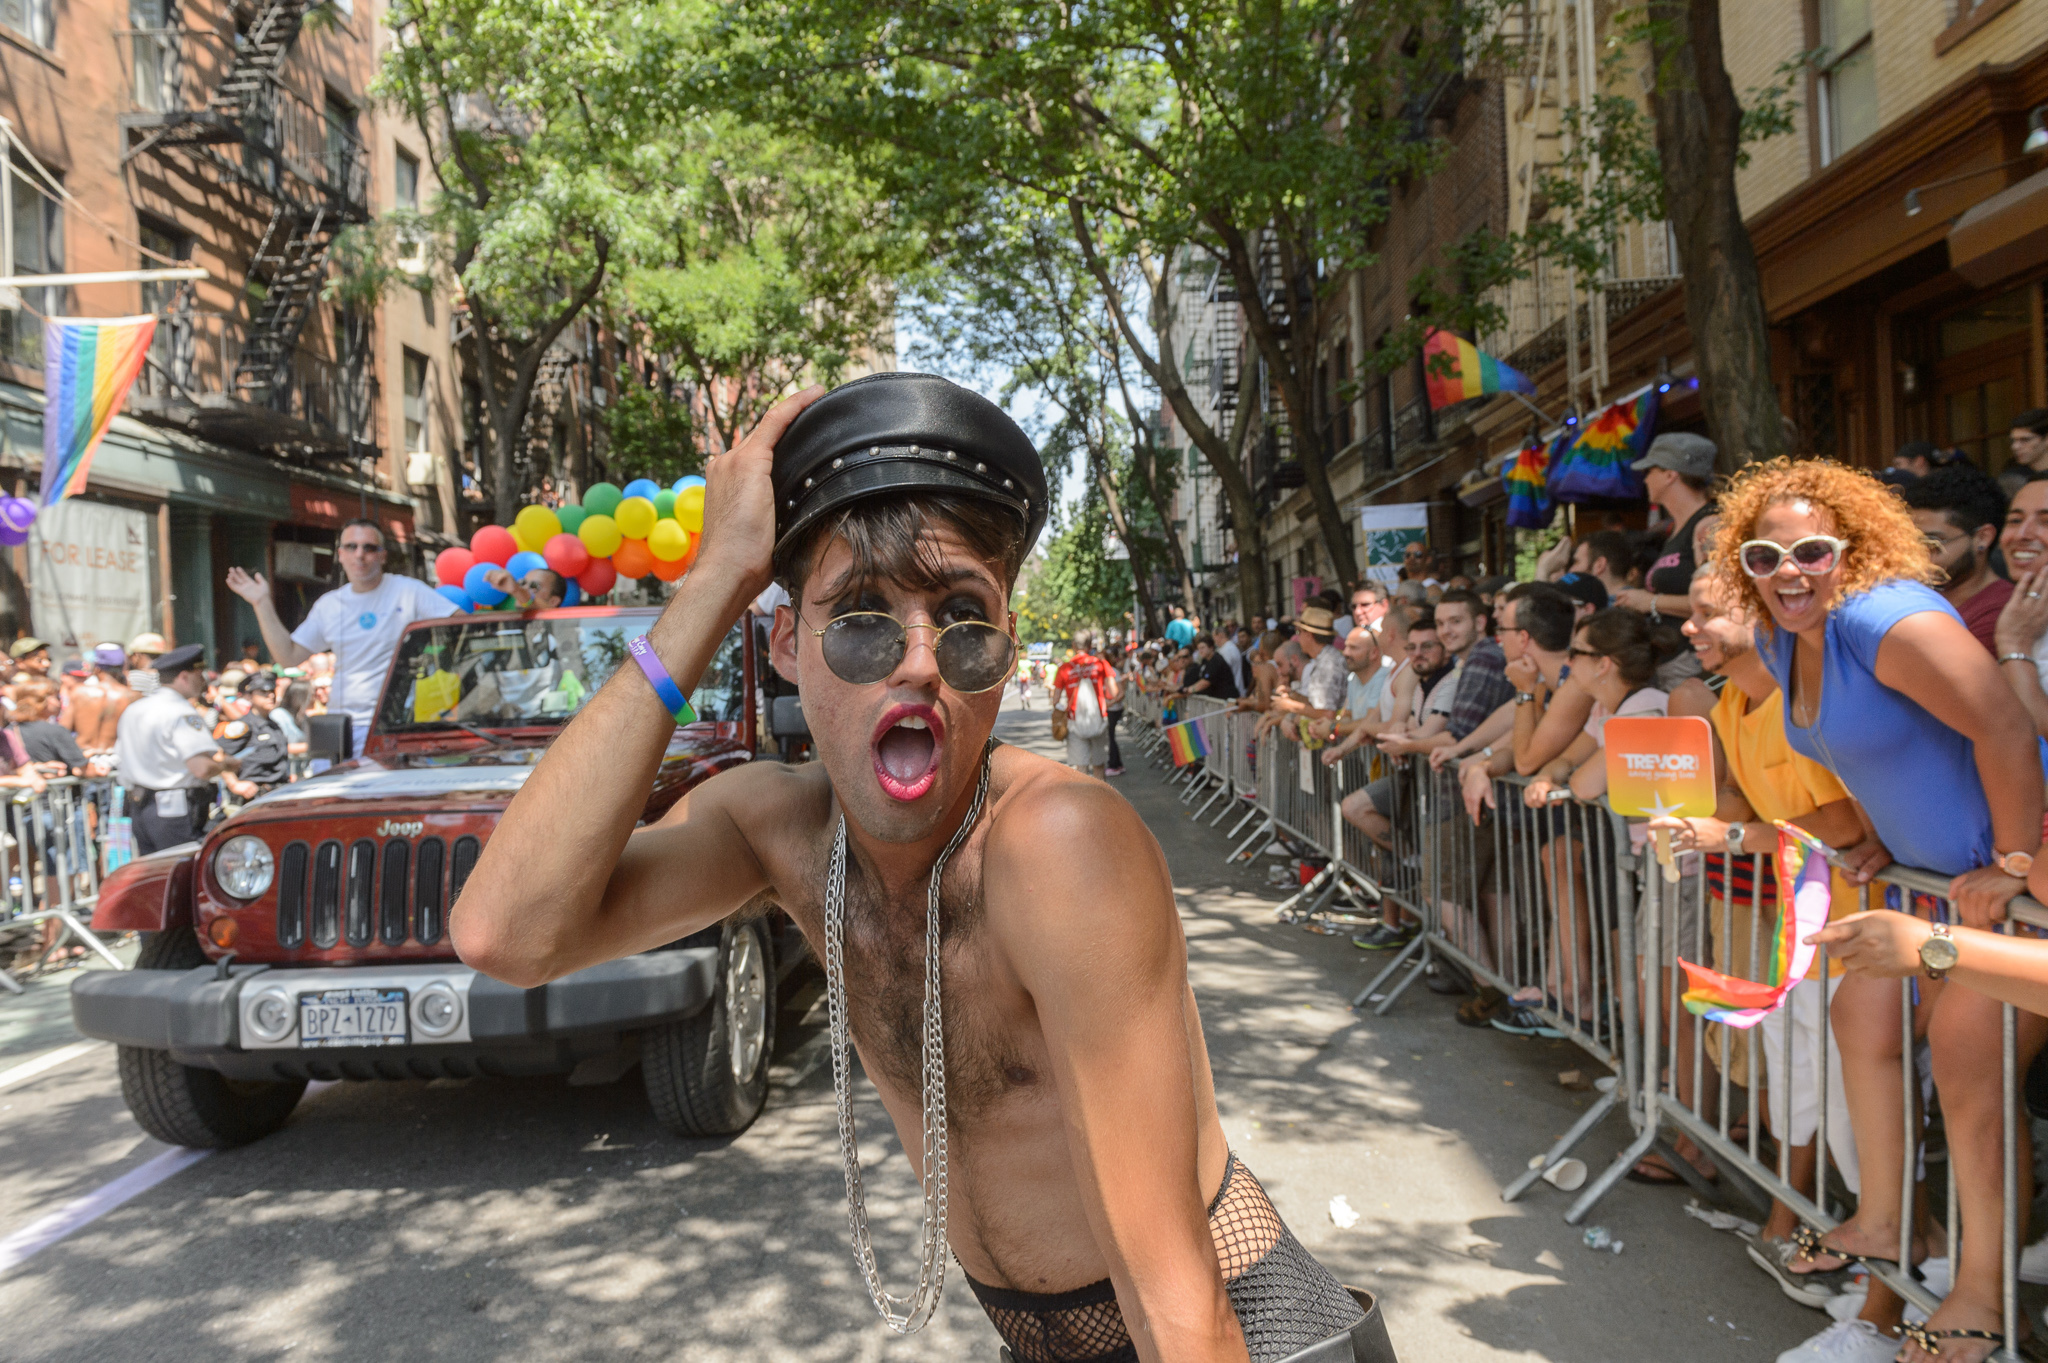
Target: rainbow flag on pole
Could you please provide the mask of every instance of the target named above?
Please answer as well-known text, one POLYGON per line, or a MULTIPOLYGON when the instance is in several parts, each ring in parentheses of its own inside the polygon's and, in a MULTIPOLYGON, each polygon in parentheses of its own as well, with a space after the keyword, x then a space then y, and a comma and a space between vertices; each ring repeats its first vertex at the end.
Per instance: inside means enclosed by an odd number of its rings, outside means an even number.
POLYGON ((1458 402, 1492 393, 1504 392, 1533 393, 1534 385, 1525 375, 1448 331, 1433 328, 1428 331, 1424 346, 1426 386, 1432 409, 1438 409, 1458 402))
POLYGON ((44 325, 45 372, 44 461, 41 482, 41 504, 46 507, 84 489, 92 457, 113 416, 118 413, 150 347, 157 321, 154 315, 113 319, 48 318, 44 325))
POLYGON ((1176 766, 1184 766, 1209 754, 1209 748, 1199 720, 1192 719, 1170 726, 1165 731, 1171 755, 1176 766))
POLYGON ((1831 870, 1826 847, 1800 828, 1779 821, 1778 883, 1792 887, 1792 894, 1779 894, 1779 913, 1765 982, 1737 978, 1679 959, 1691 985, 1683 996, 1684 1005, 1697 1016, 1747 1030, 1775 1010, 1792 987, 1804 978, 1818 949, 1804 940, 1827 924, 1831 902, 1831 870))

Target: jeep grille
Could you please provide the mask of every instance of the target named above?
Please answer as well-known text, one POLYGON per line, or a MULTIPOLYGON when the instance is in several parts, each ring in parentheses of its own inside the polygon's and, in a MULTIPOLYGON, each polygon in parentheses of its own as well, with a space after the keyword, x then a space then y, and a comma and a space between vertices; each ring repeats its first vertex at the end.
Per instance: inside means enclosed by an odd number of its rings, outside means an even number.
POLYGON ((326 840, 313 847, 303 840, 290 842, 280 851, 277 893, 277 941, 287 949, 301 947, 310 937, 314 947, 331 948, 345 938, 350 946, 369 946, 373 933, 383 946, 401 946, 410 938, 425 946, 440 942, 445 930, 445 908, 455 900, 478 859, 481 844, 475 836, 457 837, 451 859, 443 838, 431 835, 416 841, 392 837, 379 846, 371 839, 360 839, 348 846, 344 877, 344 846, 340 840, 326 840), (453 869, 444 883, 444 869, 453 869))

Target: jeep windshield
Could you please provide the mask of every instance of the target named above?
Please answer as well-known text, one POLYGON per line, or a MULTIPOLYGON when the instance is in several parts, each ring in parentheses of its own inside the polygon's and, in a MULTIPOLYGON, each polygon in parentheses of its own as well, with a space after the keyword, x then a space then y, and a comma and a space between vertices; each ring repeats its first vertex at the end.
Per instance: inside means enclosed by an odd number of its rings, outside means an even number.
MULTIPOLYGON (((378 731, 395 734, 460 731, 466 726, 494 729, 559 726, 576 714, 627 658, 630 640, 646 632, 656 618, 651 614, 548 618, 497 613, 452 619, 404 634, 377 719, 378 731)), ((717 721, 739 718, 740 636, 737 629, 708 665, 694 698, 700 720, 717 721)))

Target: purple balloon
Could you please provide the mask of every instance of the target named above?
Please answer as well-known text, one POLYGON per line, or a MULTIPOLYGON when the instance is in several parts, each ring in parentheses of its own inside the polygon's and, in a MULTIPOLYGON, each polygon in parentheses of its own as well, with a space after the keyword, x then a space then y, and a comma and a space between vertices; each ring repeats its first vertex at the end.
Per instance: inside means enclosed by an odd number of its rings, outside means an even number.
POLYGON ((18 547, 26 544, 29 532, 25 529, 16 530, 4 524, 0 524, 0 546, 18 547))
POLYGON ((0 528, 19 532, 25 537, 27 530, 36 518, 37 510, 35 503, 26 499, 12 496, 0 498, 0 528))

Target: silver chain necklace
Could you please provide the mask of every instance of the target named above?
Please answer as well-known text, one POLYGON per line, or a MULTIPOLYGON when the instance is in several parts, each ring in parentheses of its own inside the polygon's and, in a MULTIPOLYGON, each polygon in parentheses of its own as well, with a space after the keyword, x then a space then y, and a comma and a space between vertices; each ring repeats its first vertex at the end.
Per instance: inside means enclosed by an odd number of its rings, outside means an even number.
POLYGON ((987 793, 991 763, 985 751, 974 799, 965 819, 934 864, 928 890, 921 1042, 922 1070, 922 1231, 918 1287, 913 1297, 899 1298, 882 1287, 868 1229, 850 1089, 850 1040, 845 999, 843 957, 847 840, 845 818, 838 821, 826 886, 825 923, 828 1018, 839 1135, 848 1199, 850 1233, 854 1252, 871 1299, 891 1331, 907 1335, 924 1327, 938 1307, 945 1277, 947 1201, 947 1118, 941 997, 940 887, 946 864, 978 821, 987 793))

